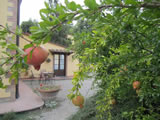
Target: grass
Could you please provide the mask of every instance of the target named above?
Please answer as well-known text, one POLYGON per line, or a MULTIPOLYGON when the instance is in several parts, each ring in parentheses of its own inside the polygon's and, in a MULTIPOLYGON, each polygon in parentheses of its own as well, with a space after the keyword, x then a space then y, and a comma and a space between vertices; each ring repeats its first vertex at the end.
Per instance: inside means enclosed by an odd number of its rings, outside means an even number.
POLYGON ((19 113, 9 112, 5 114, 0 116, 0 120, 38 120, 42 117, 41 114, 42 113, 48 112, 52 110, 54 108, 43 107, 43 109, 37 109, 30 111, 23 112, 19 113))
POLYGON ((3 117, 0 118, 3 120, 16 120, 16 114, 13 112, 9 112, 5 114, 4 113, 3 117))
POLYGON ((35 113, 25 112, 21 113, 9 112, 8 113, 4 113, 6 114, 0 116, 0 120, 36 120, 35 117, 36 116, 35 113))

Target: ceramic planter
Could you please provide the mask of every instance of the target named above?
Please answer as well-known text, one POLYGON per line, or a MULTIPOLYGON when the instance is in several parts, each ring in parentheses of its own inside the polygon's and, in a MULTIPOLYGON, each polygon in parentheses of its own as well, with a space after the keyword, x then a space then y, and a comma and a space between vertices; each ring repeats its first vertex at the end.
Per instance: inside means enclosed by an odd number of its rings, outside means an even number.
POLYGON ((38 89, 39 92, 43 100, 52 100, 56 98, 56 96, 61 88, 61 86, 54 86, 47 85, 43 86, 39 88, 38 89), (53 87, 53 88, 52 89, 52 87, 53 87))

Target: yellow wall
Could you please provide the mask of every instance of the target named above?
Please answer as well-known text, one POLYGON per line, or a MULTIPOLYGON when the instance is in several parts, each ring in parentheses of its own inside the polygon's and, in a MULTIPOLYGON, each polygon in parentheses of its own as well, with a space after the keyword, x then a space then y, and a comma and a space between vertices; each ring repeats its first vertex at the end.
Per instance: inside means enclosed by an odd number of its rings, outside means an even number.
MULTIPOLYGON (((8 15, 7 17, 8 7, 8 0, 0 0, 0 23, 1 25, 5 25, 7 23, 7 19, 8 15)), ((1 53, 2 49, 0 46, 0 51, 1 53)))
POLYGON ((7 19, 8 7, 8 0, 0 0, 0 24, 5 25, 7 23, 7 19))
POLYGON ((73 54, 72 54, 68 56, 67 55, 67 60, 66 71, 66 75, 69 76, 73 76, 73 73, 78 70, 78 68, 77 64, 79 63, 78 60, 73 60, 72 56, 73 58, 73 54))
MULTIPOLYGON (((11 93, 12 92, 7 91, 9 92, 6 92, 6 89, 0 89, 0 98, 10 97, 11 93)), ((3 76, 2 77, 2 81, 4 84, 5 85, 10 85, 9 78, 8 79, 3 76)))
MULTIPOLYGON (((11 27, 12 23, 9 23, 7 20, 8 16, 12 15, 12 12, 9 12, 8 9, 9 5, 10 7, 14 5, 10 3, 8 3, 8 0, 0 0, 0 24, 4 26, 8 23, 9 27, 10 25, 11 27)), ((0 98, 6 98, 11 96, 11 91, 6 91, 6 89, 1 89, 0 87, 0 98)), ((10 85, 9 80, 9 79, 3 76, 1 76, 2 78, 2 82, 3 80, 4 85, 10 85)), ((0 54, 2 50, 2 49, 0 46, 0 54)), ((1 58, 1 53, 0 56, 1 58)))
MULTIPOLYGON (((31 65, 31 69, 35 77, 39 77, 41 71, 51 72, 55 72, 53 70, 53 57, 52 53, 49 52, 49 54, 48 59, 49 57, 51 61, 48 63, 45 61, 41 66, 40 70, 38 71, 36 71, 31 65)), ((78 66, 76 65, 78 62, 77 60, 73 60, 72 57, 72 55, 68 55, 70 56, 67 56, 67 63, 66 68, 67 66, 66 71, 66 76, 73 76, 73 72, 75 72, 78 68, 78 66)), ((47 43, 40 46, 44 47, 46 50, 50 51, 48 50, 50 49, 58 49, 65 50, 65 48, 61 46, 51 43, 47 43)), ((29 43, 24 40, 24 39, 20 38, 19 44, 20 42, 20 46, 23 50, 24 46, 25 45, 29 43)), ((31 76, 31 70, 29 73, 29 76, 31 76)), ((31 41, 29 38, 25 36, 25 38, 29 39, 31 41)))

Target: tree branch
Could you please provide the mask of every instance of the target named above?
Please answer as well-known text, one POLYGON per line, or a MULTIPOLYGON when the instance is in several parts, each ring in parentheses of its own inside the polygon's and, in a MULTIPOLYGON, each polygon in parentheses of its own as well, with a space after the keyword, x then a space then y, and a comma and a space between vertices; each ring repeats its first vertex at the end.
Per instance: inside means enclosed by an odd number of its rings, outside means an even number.
POLYGON ((17 63, 18 65, 18 60, 17 60, 13 63, 12 63, 11 67, 4 73, 8 73, 17 63))
POLYGON ((152 2, 150 3, 143 3, 136 6, 137 5, 126 5, 122 4, 118 5, 104 5, 99 7, 99 9, 104 9, 116 7, 123 8, 160 8, 160 2, 152 2))
MULTIPOLYGON (((141 45, 142 49, 148 51, 150 54, 154 54, 153 53, 152 51, 145 48, 142 42, 142 41, 139 40, 139 42, 141 45)), ((139 34, 143 37, 147 39, 150 39, 143 34, 137 31, 133 31, 134 33, 138 33, 139 34)))
POLYGON ((51 28, 51 31, 53 31, 63 24, 67 22, 69 20, 65 20, 56 25, 51 28))
MULTIPOLYGON (((67 20, 65 20, 56 25, 51 28, 51 31, 53 31, 60 26, 69 21, 67 20)), ((79 15, 79 12, 75 12, 74 14, 73 12, 73 15, 71 19, 73 19, 78 13, 79 15)))
MULTIPOLYGON (((15 35, 18 35, 16 33, 8 29, 4 26, 0 24, 0 28, 1 27, 8 30, 9 32, 15 35)), ((32 44, 32 41, 31 41, 27 39, 22 35, 23 36, 18 36, 20 37, 26 41, 32 44)))
MULTIPOLYGON (((153 2, 149 3, 143 3, 136 6, 137 5, 126 5, 122 4, 116 5, 103 5, 99 7, 98 6, 98 10, 100 10, 100 11, 104 9, 117 7, 118 9, 118 7, 121 8, 160 8, 160 2, 153 2)), ((65 23, 69 21, 67 20, 65 20, 56 25, 51 28, 51 31, 53 31, 60 26, 65 23)), ((80 13, 78 11, 74 13, 72 13, 73 15, 71 19, 72 19, 77 15, 80 13)), ((84 9, 87 10, 91 10, 89 9, 84 9)))
POLYGON ((153 54, 153 52, 152 51, 145 48, 142 42, 142 41, 139 40, 139 41, 141 45, 143 50, 147 51, 151 54, 153 54))
POLYGON ((1 66, 5 65, 7 62, 13 59, 13 55, 12 57, 9 57, 6 61, 1 64, 0 65, 1 66))

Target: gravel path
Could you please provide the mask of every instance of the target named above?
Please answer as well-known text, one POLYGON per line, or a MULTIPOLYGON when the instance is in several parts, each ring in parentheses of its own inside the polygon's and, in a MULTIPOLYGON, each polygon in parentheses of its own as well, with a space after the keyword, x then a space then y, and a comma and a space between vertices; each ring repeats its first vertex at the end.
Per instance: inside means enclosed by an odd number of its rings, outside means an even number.
MULTIPOLYGON (((57 108, 51 109, 52 110, 46 112, 42 112, 41 115, 37 116, 37 120, 67 120, 68 117, 76 112, 79 108, 73 105, 71 101, 67 98, 67 94, 70 92, 68 90, 72 88, 71 80, 58 80, 54 82, 58 85, 61 85, 62 90, 58 93, 56 100, 59 105, 57 106, 55 107, 57 108)), ((83 86, 80 91, 82 95, 86 98, 92 95, 93 95, 94 91, 90 89, 92 84, 92 80, 85 80, 83 84, 83 86)))

